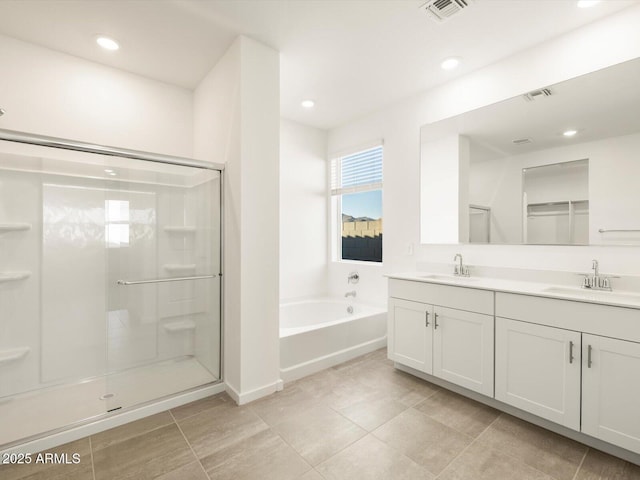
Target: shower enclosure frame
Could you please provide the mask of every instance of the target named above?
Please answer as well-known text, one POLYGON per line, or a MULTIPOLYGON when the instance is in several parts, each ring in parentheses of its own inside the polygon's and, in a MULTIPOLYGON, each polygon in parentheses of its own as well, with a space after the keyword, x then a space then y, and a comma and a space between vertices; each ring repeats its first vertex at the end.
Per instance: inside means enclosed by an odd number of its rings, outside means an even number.
POLYGON ((97 417, 92 417, 57 429, 44 432, 40 435, 23 439, 20 444, 9 444, 7 449, 1 450, 0 453, 29 453, 46 449, 115 427, 210 395, 224 391, 224 293, 225 289, 224 274, 224 222, 225 218, 224 191, 224 175, 225 165, 221 163, 207 162, 190 158, 155 153, 96 144, 61 138, 4 129, 0 129, 0 141, 4 141, 116 157, 217 171, 220 173, 220 192, 219 259, 220 295, 219 302, 220 336, 219 354, 220 378, 216 381, 125 408, 112 413, 107 412, 97 417), (212 387, 218 391, 211 391, 212 387))

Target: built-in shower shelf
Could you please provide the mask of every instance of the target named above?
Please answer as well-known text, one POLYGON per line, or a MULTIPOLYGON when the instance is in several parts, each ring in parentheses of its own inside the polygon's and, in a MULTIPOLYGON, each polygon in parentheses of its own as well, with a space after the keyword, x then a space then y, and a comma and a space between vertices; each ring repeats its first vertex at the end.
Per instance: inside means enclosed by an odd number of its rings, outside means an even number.
POLYGON ((22 359, 30 352, 30 347, 21 347, 19 348, 10 349, 4 350, 0 350, 0 365, 22 359))
POLYGON ((20 272, 0 272, 0 283, 3 283, 23 280, 28 278, 31 276, 31 272, 25 271, 20 272))
POLYGON ((195 330, 196 326, 195 322, 191 320, 183 320, 181 321, 173 322, 165 324, 164 327, 165 331, 172 333, 195 330))
POLYGON ((31 224, 25 223, 0 223, 0 234, 9 232, 18 231, 25 231, 31 229, 31 224))
POLYGON ((194 272, 196 268, 196 264, 166 264, 162 266, 167 272, 172 273, 189 273, 194 272))
POLYGON ((165 225, 164 230, 169 233, 184 233, 182 234, 191 233, 195 233, 196 231, 196 227, 194 226, 166 226, 165 225))

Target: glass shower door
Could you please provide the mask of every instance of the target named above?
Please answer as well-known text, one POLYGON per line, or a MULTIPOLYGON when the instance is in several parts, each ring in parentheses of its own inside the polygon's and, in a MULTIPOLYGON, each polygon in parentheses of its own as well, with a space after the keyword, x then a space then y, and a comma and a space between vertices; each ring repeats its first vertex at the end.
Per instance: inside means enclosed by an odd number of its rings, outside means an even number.
POLYGON ((107 292, 106 312, 107 338, 106 359, 108 372, 105 393, 105 407, 108 412, 141 404, 219 380, 220 374, 220 181, 218 172, 194 168, 160 164, 151 165, 133 162, 126 168, 113 168, 115 175, 105 200, 105 236, 107 292))
POLYGON ((76 152, 51 152, 44 148, 40 155, 0 154, 0 448, 22 442, 26 439, 103 417, 106 413, 152 401, 220 380, 220 175, 218 171, 76 152))

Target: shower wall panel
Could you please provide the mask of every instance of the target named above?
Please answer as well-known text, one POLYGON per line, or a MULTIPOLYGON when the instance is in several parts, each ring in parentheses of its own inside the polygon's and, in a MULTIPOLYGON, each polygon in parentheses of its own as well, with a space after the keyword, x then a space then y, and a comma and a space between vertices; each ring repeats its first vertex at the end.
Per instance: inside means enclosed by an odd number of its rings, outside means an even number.
POLYGON ((29 176, 9 171, 0 171, 0 225, 27 225, 29 229, 23 230, 0 232, 0 276, 18 273, 28 277, 17 281, 0 281, 0 356, 12 356, 6 352, 26 352, 18 359, 0 362, 0 397, 31 390, 38 387, 40 382, 40 308, 38 300, 40 296, 40 270, 41 200, 40 183, 34 174, 29 176))
POLYGON ((105 207, 105 189, 81 187, 71 182, 65 183, 60 179, 55 183, 44 183, 42 187, 42 222, 43 226, 42 249, 42 382, 49 382, 90 377, 103 374, 106 368, 105 338, 107 333, 105 318, 106 306, 105 207))

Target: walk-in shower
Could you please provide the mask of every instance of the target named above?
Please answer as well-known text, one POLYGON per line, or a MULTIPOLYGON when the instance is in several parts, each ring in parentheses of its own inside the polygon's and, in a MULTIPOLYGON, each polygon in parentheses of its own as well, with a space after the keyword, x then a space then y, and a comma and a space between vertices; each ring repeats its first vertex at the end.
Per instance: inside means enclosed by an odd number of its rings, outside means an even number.
POLYGON ((64 428, 97 419, 185 391, 221 381, 221 198, 222 182, 220 166, 183 159, 61 141, 45 142, 43 138, 0 131, 0 232, 0 437, 0 449, 64 428), (15 141, 40 144, 16 154, 15 141))

